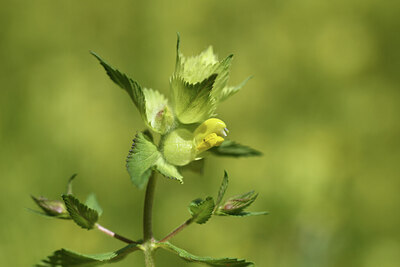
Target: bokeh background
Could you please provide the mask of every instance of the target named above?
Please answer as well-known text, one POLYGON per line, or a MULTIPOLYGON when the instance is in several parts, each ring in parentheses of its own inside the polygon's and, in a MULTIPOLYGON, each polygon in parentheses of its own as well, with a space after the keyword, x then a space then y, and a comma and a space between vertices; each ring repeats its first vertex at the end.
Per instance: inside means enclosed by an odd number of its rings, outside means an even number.
MULTIPOLYGON (((271 215, 241 219, 218 217, 203 225, 195 225, 175 238, 172 242, 198 255, 233 256, 253 260, 258 266, 289 267, 337 266, 396 267, 400 261, 400 198, 399 159, 400 70, 399 1, 360 0, 344 1, 293 0, 275 1, 200 0, 150 1, 121 0, 107 1, 46 0, 28 1, 2 1, 0 12, 0 172, 1 180, 0 207, 0 266, 30 266, 62 246, 87 254, 116 250, 124 245, 98 232, 83 230, 68 221, 50 220, 30 213, 25 208, 35 208, 29 194, 59 198, 70 175, 76 172, 75 192, 81 199, 95 191, 105 212, 99 223, 133 239, 141 237, 141 217, 144 192, 136 189, 129 180, 124 163, 133 135, 145 127, 127 95, 110 81, 101 67, 88 51, 93 50, 146 86, 168 93, 168 80, 174 69, 176 32, 181 32, 181 51, 186 55, 197 54, 211 44, 221 58, 235 53, 230 84, 237 84, 249 75, 255 76, 241 91, 219 107, 219 117, 228 123, 232 139, 259 149, 265 153, 261 158, 233 159, 213 158, 207 161, 203 176, 185 172, 185 185, 159 178, 155 203, 155 235, 160 238, 188 217, 187 205, 193 198, 215 195, 225 168, 231 176, 228 196, 254 189, 261 193, 251 210, 268 210, 271 215)), ((159 251, 156 266, 190 266, 174 255, 159 251)), ((143 266, 142 254, 135 253, 115 266, 143 266)))

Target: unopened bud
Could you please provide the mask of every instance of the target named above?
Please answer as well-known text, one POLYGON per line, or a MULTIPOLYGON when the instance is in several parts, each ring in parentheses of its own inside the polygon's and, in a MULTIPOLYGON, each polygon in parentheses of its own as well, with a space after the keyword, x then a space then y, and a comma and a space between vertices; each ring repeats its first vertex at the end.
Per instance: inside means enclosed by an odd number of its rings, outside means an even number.
POLYGON ((37 198, 33 196, 31 196, 32 198, 35 202, 46 214, 46 215, 53 216, 58 216, 62 217, 69 218, 69 214, 65 206, 64 202, 56 200, 50 200, 42 196, 37 198))

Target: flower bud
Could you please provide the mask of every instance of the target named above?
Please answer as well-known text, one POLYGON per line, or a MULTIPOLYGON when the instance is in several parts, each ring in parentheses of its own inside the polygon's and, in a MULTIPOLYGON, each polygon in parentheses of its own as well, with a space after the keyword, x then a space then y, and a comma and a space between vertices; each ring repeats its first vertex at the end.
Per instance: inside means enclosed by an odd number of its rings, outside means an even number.
POLYGON ((56 200, 50 200, 42 196, 38 198, 31 196, 32 198, 39 207, 49 216, 58 216, 62 217, 69 218, 69 214, 65 206, 64 202, 56 200))
POLYGON ((235 215, 241 213, 245 208, 249 206, 254 202, 258 195, 258 194, 253 191, 251 191, 244 194, 232 197, 225 201, 225 203, 218 207, 217 212, 218 213, 235 215))

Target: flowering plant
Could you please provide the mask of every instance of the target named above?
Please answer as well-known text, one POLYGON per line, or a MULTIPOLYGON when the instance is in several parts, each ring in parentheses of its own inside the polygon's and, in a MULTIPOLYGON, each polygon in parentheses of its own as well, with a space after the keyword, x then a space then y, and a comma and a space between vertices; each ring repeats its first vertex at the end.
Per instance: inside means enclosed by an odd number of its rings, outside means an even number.
POLYGON ((156 90, 144 88, 137 82, 110 65, 95 53, 91 52, 99 61, 106 71, 111 80, 128 93, 149 130, 137 133, 127 157, 126 164, 132 183, 140 189, 146 187, 143 221, 143 238, 135 241, 115 233, 97 223, 102 211, 94 195, 90 195, 84 204, 72 194, 72 182, 76 175, 70 178, 66 194, 62 195, 62 200, 49 200, 44 197, 31 197, 42 210, 41 215, 62 219, 71 219, 79 226, 86 229, 97 229, 129 245, 114 252, 95 255, 84 255, 64 249, 59 250, 36 266, 93 266, 117 261, 134 251, 141 250, 145 253, 146 266, 155 266, 154 253, 156 249, 163 248, 190 262, 199 262, 214 266, 250 266, 254 263, 234 258, 222 258, 198 257, 167 242, 173 237, 192 223, 204 224, 213 216, 234 216, 238 217, 267 214, 264 212, 248 212, 244 209, 252 204, 258 195, 253 191, 223 200, 228 184, 228 175, 226 171, 216 199, 211 197, 193 200, 189 206, 191 217, 159 241, 152 234, 152 208, 156 178, 155 173, 183 182, 183 177, 179 169, 200 161, 209 154, 234 157, 257 156, 262 155, 258 151, 226 139, 228 132, 226 123, 215 116, 217 105, 239 91, 249 78, 236 86, 227 86, 232 55, 220 61, 210 47, 197 56, 186 58, 180 52, 180 43, 178 34, 176 68, 170 79, 170 95, 168 100, 156 90), (153 134, 160 134, 159 143, 154 143, 153 134))

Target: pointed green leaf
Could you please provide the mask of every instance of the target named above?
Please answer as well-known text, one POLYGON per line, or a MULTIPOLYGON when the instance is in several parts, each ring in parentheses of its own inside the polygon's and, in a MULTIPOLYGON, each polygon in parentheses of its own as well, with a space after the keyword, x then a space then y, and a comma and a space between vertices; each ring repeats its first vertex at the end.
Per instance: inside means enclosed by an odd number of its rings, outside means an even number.
POLYGON ((263 154, 259 151, 244 145, 242 145, 233 141, 229 140, 225 140, 220 146, 211 148, 209 151, 218 156, 240 157, 259 156, 263 154))
POLYGON ((218 196, 215 204, 216 208, 221 202, 223 198, 225 193, 228 186, 228 175, 226 171, 224 171, 224 176, 221 185, 219 189, 218 196))
POLYGON ((65 203, 67 209, 71 217, 74 221, 77 224, 81 227, 88 230, 93 229, 94 226, 97 221, 99 216, 96 210, 90 208, 84 204, 82 203, 76 198, 72 195, 62 195, 62 197, 65 203))
POLYGON ((220 102, 224 101, 231 96, 238 92, 252 77, 251 76, 247 78, 244 81, 238 85, 234 86, 226 86, 221 89, 218 93, 219 94, 215 94, 215 96, 218 102, 220 102))
POLYGON ((98 215, 101 216, 103 212, 103 211, 97 200, 96 195, 94 193, 90 193, 92 194, 89 194, 86 200, 85 204, 90 208, 96 211, 97 211, 98 215))
POLYGON ((131 244, 119 250, 114 252, 92 255, 87 255, 79 253, 66 249, 61 249, 56 251, 50 256, 46 259, 42 260, 41 262, 35 266, 39 267, 47 267, 60 266, 64 267, 75 266, 86 266, 84 267, 101 265, 103 264, 116 262, 124 258, 128 254, 137 250, 137 244, 131 244))
POLYGON ((261 212, 250 212, 242 211, 238 213, 234 214, 225 213, 220 211, 217 211, 214 215, 222 216, 226 216, 243 217, 255 216, 264 215, 268 215, 269 213, 265 211, 261 212))
POLYGON ((145 117, 146 115, 146 108, 145 97, 141 86, 137 82, 130 78, 125 74, 116 69, 103 60, 102 58, 95 53, 91 51, 91 54, 97 58, 106 71, 111 80, 120 87, 126 91, 129 95, 142 116, 145 117))
POLYGON ((69 179, 68 183, 67 184, 67 193, 65 194, 70 194, 74 193, 72 191, 72 183, 75 178, 77 175, 78 174, 73 174, 69 179))
POLYGON ((132 183, 139 188, 143 188, 147 182, 149 178, 151 173, 151 169, 157 161, 161 156, 156 146, 148 139, 142 133, 138 133, 133 141, 133 144, 127 158, 127 162, 126 166, 131 179, 132 183))
POLYGON ((194 222, 199 223, 197 224, 202 224, 208 221, 210 217, 211 217, 215 206, 214 201, 212 197, 207 197, 205 200, 199 199, 194 200, 190 203, 189 208, 189 210, 192 216, 194 222))
POLYGON ((229 258, 220 258, 202 257, 196 256, 182 249, 175 246, 168 242, 162 242, 164 243, 159 243, 158 246, 162 248, 172 252, 176 254, 183 259, 189 262, 197 262, 206 264, 210 266, 214 266, 218 267, 222 266, 231 267, 239 267, 254 266, 254 263, 250 262, 247 262, 247 261, 243 259, 229 258))
POLYGON ((168 106, 168 100, 161 94, 157 91, 150 89, 144 88, 143 91, 146 101, 146 122, 149 127, 157 133, 164 134, 169 131, 174 124, 174 117, 171 110, 168 106))
POLYGON ((214 68, 213 73, 217 73, 219 75, 218 76, 214 84, 214 87, 211 94, 214 99, 218 102, 220 102, 221 95, 224 88, 225 88, 229 78, 231 62, 233 58, 232 54, 227 57, 221 61, 216 64, 214 68))
POLYGON ((193 84, 189 83, 178 76, 173 76, 170 81, 171 89, 171 99, 175 114, 181 123, 188 124, 201 122, 210 117, 215 110, 215 102, 211 99, 210 94, 217 75, 213 74, 207 78, 200 82, 193 84))

